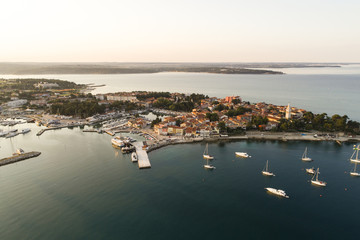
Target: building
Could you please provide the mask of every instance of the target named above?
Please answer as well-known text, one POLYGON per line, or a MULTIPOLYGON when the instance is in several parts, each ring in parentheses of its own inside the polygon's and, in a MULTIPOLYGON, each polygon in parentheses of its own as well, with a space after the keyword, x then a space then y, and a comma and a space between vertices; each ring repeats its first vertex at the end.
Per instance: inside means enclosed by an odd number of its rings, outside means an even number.
POLYGON ((37 88, 41 88, 45 89, 50 88, 57 88, 60 86, 56 83, 41 82, 33 85, 37 88))
POLYGON ((128 95, 107 95, 107 100, 112 101, 125 101, 136 102, 137 100, 136 96, 128 95))
POLYGON ((285 118, 287 119, 291 119, 291 108, 289 103, 286 109, 285 118))
POLYGON ((25 99, 20 99, 16 100, 7 102, 7 106, 11 108, 19 107, 27 103, 27 100, 25 99))

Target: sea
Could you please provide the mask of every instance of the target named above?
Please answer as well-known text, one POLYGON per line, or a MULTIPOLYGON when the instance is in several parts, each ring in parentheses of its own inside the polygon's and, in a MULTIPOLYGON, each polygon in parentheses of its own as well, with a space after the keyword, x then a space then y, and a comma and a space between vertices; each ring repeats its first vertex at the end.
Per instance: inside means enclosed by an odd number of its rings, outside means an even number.
MULTIPOLYGON (((360 195, 360 178, 352 177, 348 174, 356 166, 348 161, 353 152, 353 143, 349 143, 292 141, 229 141, 209 143, 209 153, 216 158, 210 162, 217 169, 207 171, 203 166, 206 162, 202 156, 206 143, 174 145, 149 152, 152 168, 139 170, 136 163, 132 163, 129 154, 123 154, 111 145, 111 136, 94 132, 85 132, 79 127, 47 131, 39 137, 35 134, 43 128, 29 123, 8 127, 0 126, 0 130, 31 128, 31 132, 8 139, 0 138, 0 158, 8 157, 19 148, 29 151, 41 151, 41 156, 0 167, 0 239, 135 239, 344 239, 358 239, 358 223, 360 195), (311 177, 304 170, 311 167, 320 168, 319 179, 327 182, 327 187, 318 187, 311 184, 311 177), (289 200, 266 193, 267 187, 282 189, 289 195, 289 200), (261 174, 267 160, 276 177, 266 177, 261 174), (301 157, 306 147, 313 162, 302 162, 301 157), (235 157, 237 151, 246 152, 253 157, 246 159, 235 157)), ((265 84, 293 81, 297 84, 303 83, 303 89, 308 89, 307 95, 315 99, 313 111, 321 106, 326 91, 319 88, 319 82, 336 82, 336 87, 328 83, 328 88, 350 93, 342 96, 349 99, 352 93, 359 89, 348 87, 350 83, 358 87, 359 72, 353 74, 291 73, 280 76, 265 75, 227 76, 207 74, 182 74, 172 73, 129 75, 125 76, 95 75, 87 81, 77 79, 78 83, 103 83, 121 91, 136 90, 136 79, 146 89, 170 91, 177 88, 170 83, 160 87, 171 76, 178 77, 174 84, 180 86, 181 80, 192 76, 178 92, 195 92, 195 87, 189 82, 205 87, 196 91, 208 94, 218 86, 219 91, 210 96, 239 95, 252 101, 281 101, 274 94, 254 96, 241 88, 225 90, 225 83, 231 86, 241 86, 240 82, 255 92, 258 87, 264 91, 264 86, 250 86, 251 79, 255 79, 255 85, 261 82, 265 84), (110 82, 117 77, 122 84, 110 82), (348 83, 344 84, 337 83, 336 79, 348 83), (148 75, 151 84, 145 83, 148 75)), ((288 97, 299 94, 298 86, 291 89, 288 84, 288 97)), ((343 112, 349 116, 355 116, 360 112, 355 109, 343 112)), ((144 140, 140 135, 128 134, 140 141, 144 140)), ((307 101, 298 101, 299 107, 306 105, 307 101)), ((292 98, 284 103, 296 101, 292 98)), ((80 79, 87 76, 75 76, 80 79)))

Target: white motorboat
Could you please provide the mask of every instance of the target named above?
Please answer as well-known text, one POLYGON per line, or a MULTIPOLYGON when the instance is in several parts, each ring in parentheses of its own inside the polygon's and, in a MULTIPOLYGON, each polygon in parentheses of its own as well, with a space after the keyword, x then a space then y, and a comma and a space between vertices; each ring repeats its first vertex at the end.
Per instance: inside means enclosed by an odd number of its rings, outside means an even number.
POLYGON ((27 128, 26 129, 22 129, 21 132, 23 134, 27 133, 31 131, 31 129, 27 128))
POLYGON ((308 162, 313 160, 307 156, 307 147, 306 147, 304 152, 302 156, 302 161, 307 161, 308 162))
POLYGON ((10 138, 18 135, 18 133, 16 132, 11 132, 5 136, 7 137, 5 138, 10 138))
POLYGON ((310 168, 308 168, 307 167, 306 172, 310 174, 315 174, 316 172, 314 168, 314 167, 310 168))
POLYGON ((316 172, 312 178, 311 183, 318 186, 324 186, 324 188, 327 184, 326 182, 318 180, 319 170, 319 168, 317 168, 316 172))
POLYGON ((279 196, 286 198, 290 198, 288 197, 290 196, 286 195, 285 191, 284 191, 280 189, 269 188, 265 188, 268 192, 276 195, 279 196))
POLYGON ((252 156, 250 156, 245 152, 235 152, 235 155, 239 157, 245 158, 249 158, 252 156))
POLYGON ((214 157, 210 155, 209 156, 208 149, 208 144, 206 144, 206 147, 204 151, 203 156, 205 159, 209 159, 210 160, 214 159, 214 157))
POLYGON ((263 175, 268 176, 275 176, 274 173, 270 172, 268 169, 268 161, 267 159, 266 164, 262 172, 263 175))
POLYGON ((354 151, 351 157, 350 156, 350 161, 356 163, 360 163, 359 155, 360 145, 357 146, 357 148, 355 144, 353 149, 354 151))
POLYGON ((360 173, 356 171, 357 163, 355 163, 355 165, 354 170, 350 172, 350 175, 353 176, 359 177, 360 175, 360 173))
POLYGON ((0 132, 0 137, 4 137, 10 133, 7 131, 3 131, 5 132, 0 132))
POLYGON ((132 152, 131 157, 132 162, 137 162, 138 160, 137 153, 136 152, 132 152))

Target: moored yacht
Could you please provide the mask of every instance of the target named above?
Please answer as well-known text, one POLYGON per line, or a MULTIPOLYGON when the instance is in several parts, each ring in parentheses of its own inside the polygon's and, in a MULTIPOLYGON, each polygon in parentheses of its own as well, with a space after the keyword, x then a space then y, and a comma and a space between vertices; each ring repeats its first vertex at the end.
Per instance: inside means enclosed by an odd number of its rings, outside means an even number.
POLYGON ((350 172, 351 177, 352 176, 359 177, 360 175, 360 173, 356 171, 357 163, 355 163, 355 165, 354 170, 350 172))
POLYGON ((360 145, 357 146, 357 148, 355 144, 353 149, 354 151, 351 157, 350 156, 350 161, 356 163, 360 163, 359 155, 360 145))
POLYGON ((30 132, 32 130, 29 128, 25 128, 27 129, 22 129, 21 132, 23 134, 30 132))
POLYGON ((132 152, 131 157, 132 162, 137 162, 138 160, 137 153, 136 152, 132 152))
POLYGON ((307 161, 308 162, 313 160, 311 158, 307 156, 307 147, 306 147, 304 152, 302 156, 302 161, 307 161))
POLYGON ((308 168, 307 167, 306 172, 310 174, 315 174, 315 168, 313 167, 312 168, 308 168))
POLYGON ((311 183, 318 186, 324 186, 324 188, 327 184, 326 182, 318 180, 319 170, 319 168, 317 168, 316 172, 312 178, 311 183))
POLYGON ((210 160, 214 159, 214 157, 210 155, 209 156, 208 149, 208 144, 207 142, 206 147, 204 151, 203 156, 205 159, 209 159, 210 160))
POLYGON ((248 158, 252 157, 245 152, 235 152, 235 155, 239 157, 248 158))
POLYGON ((265 188, 268 192, 276 195, 279 196, 286 198, 289 198, 288 194, 287 196, 284 190, 271 188, 265 188))
POLYGON ((125 145, 123 140, 121 140, 121 138, 117 136, 117 137, 112 138, 111 141, 112 144, 117 147, 123 147, 125 145))
POLYGON ((274 173, 270 172, 268 169, 268 161, 267 159, 265 167, 262 172, 263 175, 268 176, 275 176, 274 173))

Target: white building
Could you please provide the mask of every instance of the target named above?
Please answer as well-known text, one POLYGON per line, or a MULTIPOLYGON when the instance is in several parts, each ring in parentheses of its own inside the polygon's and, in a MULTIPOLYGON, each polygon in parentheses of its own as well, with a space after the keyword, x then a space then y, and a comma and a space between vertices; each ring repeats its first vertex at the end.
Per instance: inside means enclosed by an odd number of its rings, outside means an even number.
POLYGON ((286 109, 285 118, 287 119, 291 119, 291 108, 289 103, 286 109))
POLYGON ((56 83, 41 82, 33 85, 37 88, 44 88, 42 89, 51 88, 56 88, 60 86, 56 83))
POLYGON ((27 103, 27 100, 25 99, 20 99, 16 100, 7 102, 7 106, 11 108, 14 108, 19 107, 27 103))
POLYGON ((136 102, 137 100, 136 96, 126 95, 107 95, 107 100, 112 101, 125 101, 136 102))

